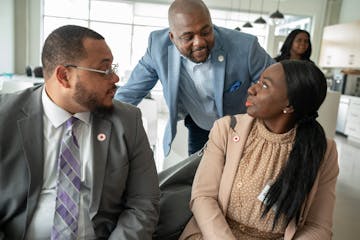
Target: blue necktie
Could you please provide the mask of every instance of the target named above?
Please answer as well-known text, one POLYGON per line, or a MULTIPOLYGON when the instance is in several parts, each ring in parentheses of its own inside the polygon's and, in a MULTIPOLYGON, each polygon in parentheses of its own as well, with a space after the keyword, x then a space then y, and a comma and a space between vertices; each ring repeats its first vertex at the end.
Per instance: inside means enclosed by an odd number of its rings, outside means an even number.
POLYGON ((58 164, 57 192, 56 201, 56 205, 53 225, 51 233, 51 239, 64 239, 69 240, 77 238, 78 228, 79 207, 80 195, 81 173, 80 169, 79 146, 76 138, 73 133, 74 125, 78 118, 72 117, 66 121, 66 127, 65 134, 61 142, 58 164))

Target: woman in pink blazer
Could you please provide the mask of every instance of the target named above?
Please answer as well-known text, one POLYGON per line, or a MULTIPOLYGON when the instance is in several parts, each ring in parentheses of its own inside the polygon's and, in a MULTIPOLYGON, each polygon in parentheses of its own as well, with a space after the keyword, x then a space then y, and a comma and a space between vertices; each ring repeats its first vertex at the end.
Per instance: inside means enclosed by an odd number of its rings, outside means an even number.
POLYGON ((332 222, 335 199, 335 187, 339 170, 335 141, 326 138, 323 128, 316 120, 318 110, 326 96, 327 87, 324 75, 314 64, 305 61, 285 60, 270 66, 263 73, 258 82, 249 88, 247 102, 247 114, 223 118, 216 121, 210 133, 209 140, 194 179, 190 205, 193 216, 179 239, 240 239, 244 240, 267 239, 332 239, 332 222))

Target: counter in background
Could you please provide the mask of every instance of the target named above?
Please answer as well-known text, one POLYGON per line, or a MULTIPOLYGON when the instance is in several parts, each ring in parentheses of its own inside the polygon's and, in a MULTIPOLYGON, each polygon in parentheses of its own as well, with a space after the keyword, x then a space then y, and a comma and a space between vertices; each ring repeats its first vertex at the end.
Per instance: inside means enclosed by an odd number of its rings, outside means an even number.
POLYGON ((350 101, 347 113, 346 119, 345 130, 345 134, 348 135, 348 139, 356 142, 360 143, 360 98, 358 97, 350 96, 346 96, 348 97, 350 101))
POLYGON ((334 138, 335 134, 337 118, 340 99, 341 94, 339 92, 328 90, 327 95, 325 99, 318 112, 319 116, 317 120, 321 124, 324 129, 325 133, 328 138, 334 138))
POLYGON ((43 78, 29 77, 28 77, 24 75, 15 75, 11 76, 1 76, 0 79, 0 93, 10 93, 22 90, 33 86, 38 84, 42 84, 44 82, 43 78))
POLYGON ((350 103, 350 98, 352 97, 345 95, 341 95, 340 100, 337 118, 336 128, 336 132, 340 134, 345 135, 345 130, 347 118, 348 110, 350 103))

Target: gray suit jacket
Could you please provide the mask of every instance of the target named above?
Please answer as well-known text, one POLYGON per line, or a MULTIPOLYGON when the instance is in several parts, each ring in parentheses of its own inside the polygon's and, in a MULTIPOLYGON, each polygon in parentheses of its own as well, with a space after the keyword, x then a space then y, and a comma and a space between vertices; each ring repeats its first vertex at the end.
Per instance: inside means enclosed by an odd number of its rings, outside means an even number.
MULTIPOLYGON (((114 101, 114 110, 112 114, 93 113, 93 120, 92 127, 94 135, 93 144, 94 168, 93 185, 91 190, 90 215, 97 239, 150 239, 157 223, 159 211, 159 192, 157 175, 152 153, 142 124, 140 110, 130 105, 114 101), (108 138, 102 142, 96 140, 98 133, 105 133, 108 138)), ((41 100, 42 87, 34 87, 17 94, 5 95, 0 96, 0 239, 23 239, 36 208, 43 183, 43 165, 44 160, 43 149, 43 112, 41 100)))
MULTIPOLYGON (((211 56, 210 60, 213 66, 216 81, 213 87, 215 90, 215 103, 219 116, 231 115, 246 112, 245 102, 247 97, 247 90, 252 82, 257 82, 261 74, 265 68, 275 62, 259 44, 255 36, 241 32, 220 27, 214 26, 215 45, 211 52, 211 56)), ((118 90, 115 98, 121 101, 137 105, 156 84, 159 79, 162 85, 164 97, 169 109, 169 121, 166 127, 163 144, 165 156, 169 153, 171 144, 176 134, 177 129, 178 111, 178 99, 181 64, 181 56, 175 45, 171 42, 168 35, 169 28, 152 32, 149 37, 149 41, 147 50, 145 54, 134 69, 127 83, 118 90)))

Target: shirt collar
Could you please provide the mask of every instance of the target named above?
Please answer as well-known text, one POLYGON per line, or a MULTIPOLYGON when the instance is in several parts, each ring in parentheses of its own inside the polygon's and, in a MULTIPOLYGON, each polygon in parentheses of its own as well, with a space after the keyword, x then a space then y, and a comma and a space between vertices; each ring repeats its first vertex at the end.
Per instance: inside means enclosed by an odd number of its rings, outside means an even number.
POLYGON ((185 68, 192 72, 196 71, 196 69, 201 69, 208 68, 211 60, 211 54, 210 54, 205 62, 197 63, 194 62, 185 57, 186 56, 181 55, 182 59, 182 63, 184 64, 185 68))
POLYGON ((183 55, 181 53, 180 55, 184 62, 185 63, 189 66, 193 68, 209 62, 211 58, 211 54, 209 54, 209 55, 205 62, 196 63, 192 61, 183 55))
POLYGON ((91 116, 90 112, 82 112, 72 115, 68 112, 57 105, 50 99, 46 92, 45 87, 43 87, 42 94, 42 103, 43 105, 44 113, 48 118, 52 125, 56 128, 60 126, 65 122, 72 116, 73 116, 79 119, 83 122, 87 124, 90 124, 90 116, 91 116))

